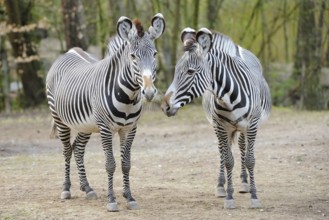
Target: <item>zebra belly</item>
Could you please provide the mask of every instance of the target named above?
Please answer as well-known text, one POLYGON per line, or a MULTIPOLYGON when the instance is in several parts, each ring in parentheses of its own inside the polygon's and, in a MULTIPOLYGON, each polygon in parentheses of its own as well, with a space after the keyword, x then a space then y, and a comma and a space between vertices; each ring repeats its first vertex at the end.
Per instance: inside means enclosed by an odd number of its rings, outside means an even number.
POLYGON ((55 104, 56 109, 55 110, 58 116, 64 124, 68 126, 70 128, 79 132, 90 133, 100 132, 99 131, 99 130, 92 112, 91 108, 89 109, 88 107, 84 108, 81 106, 80 102, 76 102, 72 101, 72 96, 67 97, 63 98, 58 98, 55 104))
POLYGON ((216 103, 214 109, 215 116, 216 120, 221 122, 221 124, 225 124, 226 127, 231 127, 233 130, 246 131, 249 125, 250 117, 248 113, 249 111, 249 106, 244 106, 239 108, 233 109, 231 105, 230 104, 229 105, 227 100, 220 99, 216 99, 216 103))
POLYGON ((67 126, 74 130, 75 130, 79 132, 88 133, 99 133, 99 129, 93 116, 89 116, 85 118, 85 120, 78 122, 73 123, 65 120, 62 120, 67 126))

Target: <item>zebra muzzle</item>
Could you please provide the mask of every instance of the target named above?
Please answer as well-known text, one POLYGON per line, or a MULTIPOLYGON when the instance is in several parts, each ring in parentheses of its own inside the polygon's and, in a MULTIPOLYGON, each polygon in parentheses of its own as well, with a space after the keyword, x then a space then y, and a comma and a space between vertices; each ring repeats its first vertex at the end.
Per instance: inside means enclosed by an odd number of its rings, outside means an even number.
POLYGON ((152 77, 149 77, 143 76, 143 83, 142 94, 146 99, 148 101, 152 101, 152 100, 155 96, 157 92, 157 90, 154 85, 153 82, 152 77))
POLYGON ((164 96, 162 102, 161 107, 163 112, 169 117, 174 116, 178 110, 178 108, 172 108, 174 107, 170 105, 170 99, 173 94, 173 92, 170 92, 164 96))
POLYGON ((147 89, 143 89, 142 91, 142 95, 146 98, 147 101, 152 101, 152 100, 155 96, 157 92, 157 89, 155 88, 151 88, 147 89))

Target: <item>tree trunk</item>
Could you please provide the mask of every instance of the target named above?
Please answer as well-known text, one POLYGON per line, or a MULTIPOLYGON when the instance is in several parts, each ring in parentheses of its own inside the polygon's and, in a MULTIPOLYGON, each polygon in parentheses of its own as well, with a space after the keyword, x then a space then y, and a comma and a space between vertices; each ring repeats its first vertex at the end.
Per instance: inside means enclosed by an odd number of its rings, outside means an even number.
POLYGON ((64 28, 66 45, 66 49, 68 50, 73 47, 79 47, 83 49, 83 50, 87 50, 88 46, 88 41, 86 33, 86 27, 85 23, 84 18, 83 6, 80 0, 62 0, 62 9, 64 28))
POLYGON ((166 86, 169 86, 169 84, 172 80, 175 71, 175 67, 177 52, 177 39, 181 39, 179 38, 179 34, 181 30, 179 30, 180 24, 180 19, 181 2, 180 0, 176 0, 175 3, 175 15, 177 19, 176 19, 172 29, 171 50, 171 54, 170 63, 167 69, 166 80, 166 86))
POLYGON ((34 29, 33 23, 29 25, 29 21, 31 14, 32 5, 31 1, 15 0, 6 0, 5 3, 8 15, 8 23, 11 27, 11 30, 8 34, 8 38, 10 42, 12 47, 13 55, 17 64, 17 72, 21 79, 23 87, 24 96, 22 100, 24 100, 23 105, 26 106, 35 106, 42 103, 45 99, 44 84, 43 79, 37 75, 41 68, 41 63, 34 44, 32 40, 32 36, 34 29))
POLYGON ((301 108, 316 110, 324 108, 324 100, 322 87, 320 83, 321 65, 321 55, 323 16, 324 7, 321 7, 320 12, 320 18, 318 24, 315 21, 315 11, 316 7, 313 0, 304 0, 300 1, 299 10, 298 35, 297 36, 297 51, 294 64, 293 79, 297 82, 297 86, 293 90, 290 97, 293 103, 297 105, 298 101, 301 108))
POLYGON ((9 92, 10 94, 9 87, 10 87, 9 80, 9 68, 7 56, 7 52, 5 48, 5 38, 4 36, 0 36, 0 65, 2 73, 2 79, 1 77, 2 84, 2 88, 4 99, 4 101, 5 113, 8 114, 11 112, 10 97, 9 92))
POLYGON ((86 39, 88 39, 90 45, 95 45, 98 43, 97 40, 97 21, 99 12, 98 3, 100 1, 96 0, 91 1, 89 0, 82 0, 82 4, 84 8, 84 21, 85 27, 86 39))
POLYGON ((198 27, 199 11, 200 4, 199 6, 200 1, 198 0, 196 0, 192 3, 194 3, 194 7, 192 17, 191 15, 192 27, 195 29, 199 28, 198 27))
POLYGON ((123 14, 123 9, 124 7, 122 1, 114 0, 109 0, 109 5, 110 17, 112 28, 110 28, 110 36, 112 36, 116 34, 116 26, 117 22, 121 15, 122 16, 128 16, 127 14, 123 14))
POLYGON ((208 0, 207 9, 207 19, 209 23, 209 28, 212 29, 216 29, 216 26, 219 26, 220 20, 219 22, 218 15, 219 11, 221 8, 224 1, 225 0, 208 0))

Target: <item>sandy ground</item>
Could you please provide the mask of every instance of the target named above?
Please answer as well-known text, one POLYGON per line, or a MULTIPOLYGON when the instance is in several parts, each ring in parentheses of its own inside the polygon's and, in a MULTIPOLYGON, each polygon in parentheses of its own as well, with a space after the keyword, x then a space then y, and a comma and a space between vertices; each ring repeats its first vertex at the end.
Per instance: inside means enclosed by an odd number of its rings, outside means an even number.
POLYGON ((233 150, 235 159, 234 178, 236 210, 227 210, 223 208, 223 199, 214 197, 214 193, 218 175, 219 161, 216 138, 212 129, 206 120, 201 107, 192 105, 183 108, 175 118, 168 118, 160 111, 145 111, 140 121, 132 152, 131 187, 139 206, 139 210, 127 210, 125 200, 122 196, 122 180, 118 141, 116 137, 114 146, 117 164, 115 176, 115 186, 120 212, 112 213, 106 211, 107 184, 103 153, 98 134, 93 135, 87 147, 85 161, 89 181, 99 198, 95 200, 86 200, 84 193, 80 191, 77 170, 72 159, 72 199, 63 201, 59 198, 62 186, 64 166, 60 141, 56 139, 49 139, 50 117, 46 109, 7 117, 0 114, 0 219, 157 219, 312 219, 329 219, 329 112, 303 112, 286 109, 274 109, 270 119, 260 127, 255 148, 256 163, 255 175, 258 193, 262 205, 261 209, 249 209, 249 194, 239 194, 240 178, 239 180, 240 160, 238 147, 234 145, 233 150))

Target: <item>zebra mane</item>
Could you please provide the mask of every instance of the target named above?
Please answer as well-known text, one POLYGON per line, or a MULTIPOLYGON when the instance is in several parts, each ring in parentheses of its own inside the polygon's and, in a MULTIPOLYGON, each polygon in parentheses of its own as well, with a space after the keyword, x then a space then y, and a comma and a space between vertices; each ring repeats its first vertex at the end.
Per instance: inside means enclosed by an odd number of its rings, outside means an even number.
POLYGON ((144 35, 144 29, 140 20, 139 19, 135 19, 132 21, 135 26, 137 30, 137 33, 139 37, 143 37, 144 35))
POLYGON ((239 51, 239 46, 229 37, 219 32, 213 32, 213 43, 212 47, 213 49, 217 49, 226 53, 232 56, 240 56, 239 51))
POLYGON ((125 44, 124 40, 122 39, 118 36, 116 36, 109 38, 109 39, 107 47, 107 55, 105 56, 110 56, 114 54, 121 48, 123 44, 125 44))

